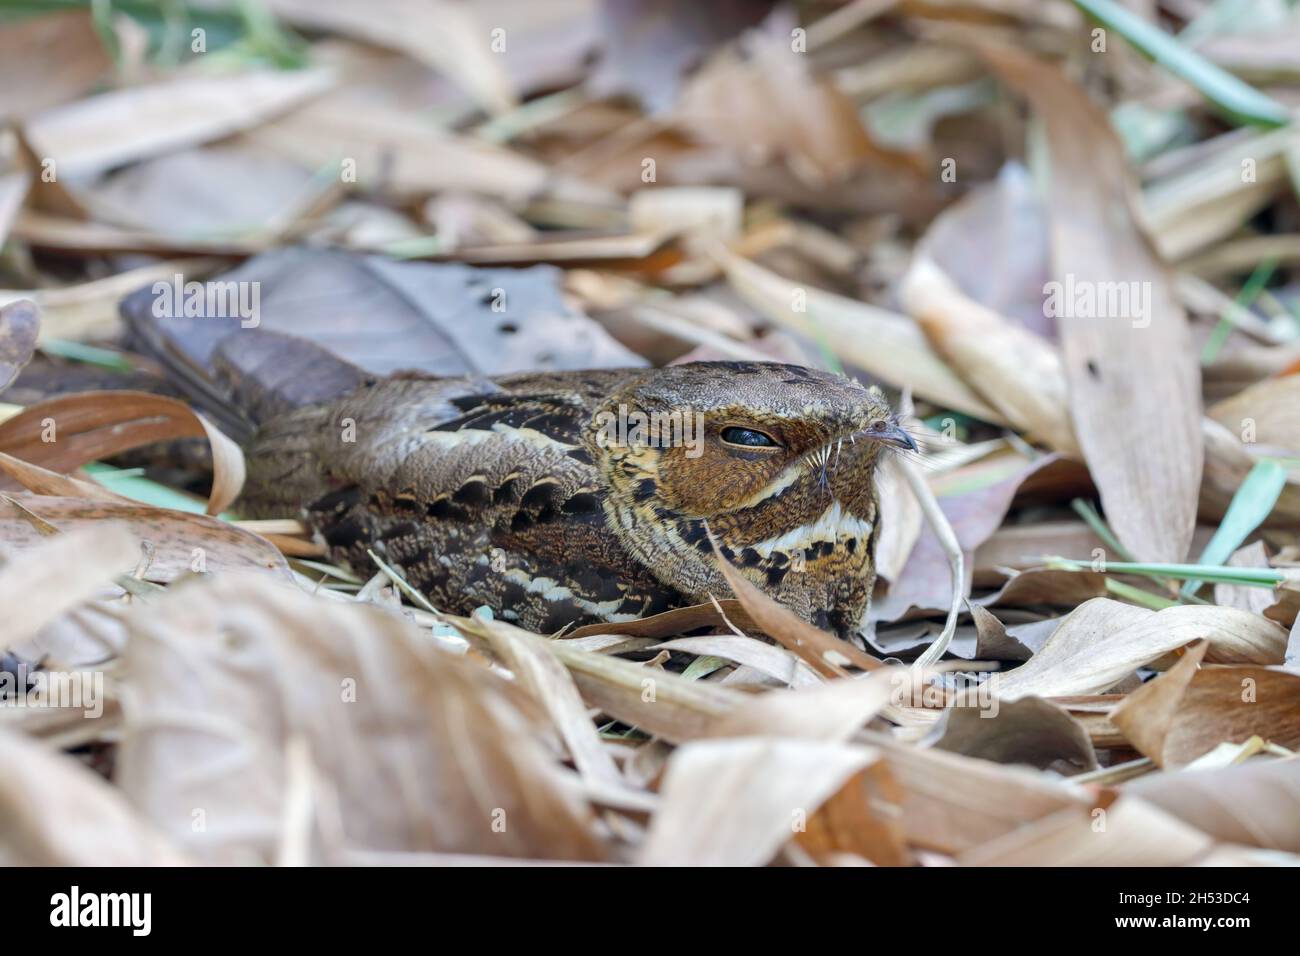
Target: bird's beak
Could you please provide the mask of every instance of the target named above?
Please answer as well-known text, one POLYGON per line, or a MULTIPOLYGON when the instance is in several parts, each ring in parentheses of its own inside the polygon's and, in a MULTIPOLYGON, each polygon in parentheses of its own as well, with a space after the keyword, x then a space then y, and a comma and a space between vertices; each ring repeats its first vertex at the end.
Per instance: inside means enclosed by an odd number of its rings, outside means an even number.
POLYGON ((912 436, 899 425, 892 423, 883 431, 870 433, 870 437, 875 440, 884 442, 914 452, 918 451, 918 447, 912 436))

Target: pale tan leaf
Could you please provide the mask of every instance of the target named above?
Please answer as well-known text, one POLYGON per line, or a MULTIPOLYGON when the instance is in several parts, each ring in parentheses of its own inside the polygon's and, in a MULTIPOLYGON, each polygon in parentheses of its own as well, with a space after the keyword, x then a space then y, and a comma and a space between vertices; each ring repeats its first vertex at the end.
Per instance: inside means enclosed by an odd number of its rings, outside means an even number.
POLYGON ((253 126, 290 109, 328 89, 334 80, 326 70, 266 71, 232 75, 179 77, 160 84, 111 91, 42 112, 28 121, 25 133, 40 157, 54 159, 59 178, 76 178, 186 146, 214 140, 253 126))
POLYGON ((958 860, 968 866, 1176 866, 1191 864, 1209 852, 1215 843, 1210 837, 1160 809, 1135 797, 1122 797, 1109 807, 1071 808, 1032 823, 1001 838, 963 853, 958 860))
POLYGON ((1097 597, 1080 606, 1065 619, 1035 656, 1013 671, 990 678, 996 694, 1008 700, 1032 694, 1051 697, 1098 693, 1110 688, 1138 668, 1196 640, 1205 639, 1209 644, 1207 660, 1280 664, 1284 653, 1286 633, 1278 624, 1237 609, 1194 605, 1175 606, 1156 612, 1097 597))
POLYGON ((954 854, 987 842, 1065 808, 1087 807, 1088 802, 1052 779, 986 761, 914 746, 880 733, 866 732, 857 738, 880 750, 902 791, 902 822, 907 840, 912 846, 954 854))
POLYGON ((1208 411, 1209 416, 1237 435, 1247 437, 1243 440, 1290 454, 1300 453, 1300 375, 1289 375, 1262 381, 1212 406, 1208 411))
POLYGON ((24 170, 0 174, 0 243, 6 242, 11 227, 28 195, 31 179, 24 170))
POLYGON ((6 22, 0 33, 0 118, 21 118, 79 97, 88 92, 111 71, 112 61, 95 27, 94 18, 89 10, 76 10, 6 22))
POLYGON ((1057 320, 1069 389, 1072 421, 1110 523, 1120 540, 1139 560, 1177 562, 1186 557, 1195 521, 1202 466, 1199 368, 1184 314, 1168 270, 1156 253, 1129 205, 1134 186, 1123 149, 1107 117, 1060 69, 1007 46, 982 51, 996 72, 1031 103, 1044 122, 1052 166, 1052 186, 1048 200, 1054 276, 1061 284, 1063 302, 1076 289, 1092 290, 1096 305, 1112 287, 1131 292, 1127 314, 1078 315, 1078 308, 1061 308, 1057 320))
POLYGON ((959 706, 946 709, 944 723, 935 731, 931 745, 937 749, 1006 764, 1025 764, 1044 769, 1061 760, 1081 770, 1096 770, 1097 760, 1093 746, 1084 727, 1063 708, 1035 696, 1028 696, 1011 701, 996 701, 989 707, 959 706))
POLYGON ((6 823, 0 830, 0 865, 77 867, 100 866, 184 866, 192 862, 175 844, 155 829, 129 802, 121 792, 76 760, 11 730, 0 728, 0 759, 6 770, 0 777, 0 814, 6 823))
POLYGON ((823 741, 846 741, 899 696, 905 681, 905 672, 897 668, 886 668, 863 677, 831 680, 818 686, 795 690, 774 690, 746 699, 715 723, 709 731, 709 736, 719 737, 742 736, 777 736, 823 741))
POLYGON ((1193 772, 1168 772, 1149 774, 1122 786, 1122 791, 1138 796, 1219 840, 1239 844, 1300 853, 1300 759, 1289 758, 1278 760, 1252 760, 1243 765, 1216 770, 1193 772))
POLYGON ((0 470, 15 480, 25 489, 38 495, 77 498, 93 501, 108 501, 120 503, 135 503, 130 499, 115 493, 97 482, 84 480, 60 474, 0 452, 0 470))
POLYGON ((767 864, 825 802, 858 773, 880 759, 872 748, 836 743, 785 740, 778 737, 759 737, 691 743, 677 750, 669 760, 661 789, 661 801, 638 857, 643 865, 751 866, 767 864))
POLYGON ((592 831, 591 813, 538 740, 522 697, 497 675, 437 647, 402 617, 359 604, 341 605, 253 576, 229 575, 175 585, 166 595, 134 613, 125 657, 124 726, 116 775, 117 783, 157 826, 206 862, 271 862, 283 839, 289 741, 301 738, 319 783, 310 792, 311 861, 337 861, 345 851, 481 853, 535 858, 598 859, 606 852, 592 831), (193 827, 195 808, 203 809, 206 830, 193 827))
POLYGON ((899 291, 902 303, 924 331, 930 344, 973 388, 1011 424, 1059 452, 1076 455, 1080 452, 1068 411, 1065 377, 1059 353, 1052 344, 965 296, 932 260, 918 255, 905 276, 899 291))
MULTIPOLYGON (((483 22, 479 13, 469 6, 445 0, 371 0, 362 7, 347 0, 268 0, 268 7, 289 22, 318 30, 331 30, 401 52, 455 80, 487 110, 500 114, 516 106, 516 97, 501 55, 492 47, 492 30, 500 24, 483 22)), ((518 38, 507 29, 503 37, 507 41, 518 38)))
POLYGON ((487 640, 538 704, 545 709, 564 741, 579 772, 587 779, 615 787, 623 787, 624 781, 608 750, 603 746, 570 675, 551 649, 553 642, 494 619, 485 623, 487 640))
MULTIPOLYGON (((0 537, 0 551, 7 552, 8 559, 0 570, 0 607, 5 609, 4 633, 0 641, 0 653, 31 636, 69 610, 101 594, 117 575, 129 573, 140 557, 134 537, 121 527, 102 522, 92 527, 80 527, 63 534, 40 538, 30 549, 13 548, 13 537, 7 533, 0 537)), ((9 532, 7 517, 2 513, 8 508, 0 502, 0 528, 9 532)))
POLYGON ((680 638, 653 645, 648 649, 682 651, 701 656, 715 656, 753 667, 788 685, 799 686, 818 686, 823 682, 806 664, 786 650, 752 638, 730 635, 718 635, 680 638))

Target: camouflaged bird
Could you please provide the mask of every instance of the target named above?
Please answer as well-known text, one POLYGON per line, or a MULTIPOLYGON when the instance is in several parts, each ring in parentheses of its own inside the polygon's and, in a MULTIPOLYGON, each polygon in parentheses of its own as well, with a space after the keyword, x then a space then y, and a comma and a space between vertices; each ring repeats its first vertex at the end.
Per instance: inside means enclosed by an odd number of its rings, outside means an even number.
POLYGON ((390 562, 437 607, 462 614, 484 604, 505 619, 546 634, 572 624, 624 621, 731 593, 716 563, 714 548, 764 591, 809 622, 848 637, 865 616, 875 578, 874 553, 881 526, 874 470, 888 445, 916 450, 880 391, 843 377, 785 364, 713 362, 666 367, 516 375, 491 379, 396 377, 364 381, 348 396, 265 418, 248 448, 244 510, 263 515, 301 514, 337 560, 363 571, 374 567, 368 549, 390 562))

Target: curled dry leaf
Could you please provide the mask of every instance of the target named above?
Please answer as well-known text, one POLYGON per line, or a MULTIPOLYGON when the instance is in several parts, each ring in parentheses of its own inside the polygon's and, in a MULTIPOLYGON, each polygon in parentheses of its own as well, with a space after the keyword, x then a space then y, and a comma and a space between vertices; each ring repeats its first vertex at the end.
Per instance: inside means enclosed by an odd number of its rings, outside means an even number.
POLYGON ((26 554, 44 539, 44 532, 33 525, 28 516, 34 515, 58 531, 116 526, 124 530, 135 544, 131 562, 115 571, 127 573, 140 558, 142 544, 151 547, 151 557, 143 573, 145 579, 166 584, 187 573, 261 569, 288 577, 289 571, 282 554, 265 539, 215 518, 137 503, 22 494, 0 501, 0 540, 6 548, 26 554))
MULTIPOLYGON (((0 307, 0 393, 8 386, 33 356, 40 330, 40 316, 35 304, 28 300, 19 300, 0 307)), ((0 243, 4 240, 0 230, 0 243)))
POLYGON ((998 75, 1029 100, 1045 125, 1053 182, 1048 203, 1054 277, 1059 283, 1057 324, 1069 387, 1071 419, 1109 520, 1121 542, 1140 560, 1176 562, 1186 557, 1195 522, 1202 467, 1199 370, 1185 316, 1167 268, 1158 257, 1129 205, 1134 184, 1122 146, 1106 115, 1060 69, 1012 48, 981 48, 981 52, 998 75), (1092 308, 1075 306, 1076 290, 1089 295, 1092 308), (1109 295, 1114 289, 1124 293, 1124 299, 1109 295))
POLYGON ((0 728, 0 758, 6 770, 0 777, 0 814, 6 822, 0 833, 0 866, 183 866, 191 862, 179 848, 151 825, 119 791, 76 760, 14 731, 0 728))
POLYGON ((1064 619, 1036 655, 1015 670, 989 678, 996 693, 1007 701, 1033 694, 1049 697, 1102 693, 1141 667, 1199 638, 1208 640, 1207 659, 1224 662, 1281 663, 1286 643, 1286 631, 1270 620, 1235 609, 1195 605, 1175 606, 1156 612, 1097 597, 1084 603, 1064 619))
POLYGON ((204 861, 272 860, 287 837, 283 812, 290 784, 287 748, 297 738, 309 756, 314 783, 305 799, 311 859, 321 863, 353 851, 476 853, 592 861, 606 854, 592 832, 592 816, 536 737, 525 700, 497 675, 437 648, 406 620, 371 607, 332 603, 258 577, 229 575, 181 584, 131 618, 123 698, 125 718, 116 781, 155 824, 204 861), (194 832, 191 813, 196 806, 205 810, 206 832, 194 832))
POLYGON ((1162 767, 1178 767, 1189 763, 1224 742, 1239 743, 1255 735, 1292 750, 1300 745, 1300 675, 1261 666, 1201 666, 1209 646, 1202 642, 1188 649, 1175 667, 1129 694, 1111 714, 1111 719, 1138 750, 1162 767))
POLYGON ((1030 696, 999 703, 994 707, 959 706, 946 708, 944 722, 934 733, 932 746, 938 749, 1005 764, 1026 764, 1045 769, 1060 761, 1082 770, 1096 770, 1097 762, 1093 745, 1085 728, 1064 709, 1039 697, 1030 696))
POLYGON ((245 470, 243 454, 237 445, 183 402, 163 396, 133 391, 98 391, 61 396, 33 405, 0 425, 0 449, 30 463, 58 472, 69 472, 89 462, 154 442, 187 437, 208 438, 213 459, 213 482, 207 506, 208 514, 219 514, 235 501, 244 482, 245 470))
POLYGON ((715 656, 754 668, 790 686, 816 686, 824 682, 802 660, 784 649, 752 638, 728 635, 679 638, 654 645, 649 649, 683 651, 701 656, 715 656))

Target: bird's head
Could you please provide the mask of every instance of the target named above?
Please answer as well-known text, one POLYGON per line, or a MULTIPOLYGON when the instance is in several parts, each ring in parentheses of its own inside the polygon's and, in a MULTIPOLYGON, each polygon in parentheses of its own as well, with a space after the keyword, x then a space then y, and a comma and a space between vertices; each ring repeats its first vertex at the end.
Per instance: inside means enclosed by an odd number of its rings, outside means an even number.
POLYGON ((715 564, 711 535, 725 557, 761 588, 808 620, 846 635, 859 626, 874 582, 873 545, 880 525, 874 473, 882 453, 891 448, 917 449, 880 390, 841 376, 796 366, 772 363, 718 362, 687 364, 660 369, 630 381, 596 410, 584 437, 607 486, 606 517, 626 547, 670 585, 698 599, 730 593, 715 564))

